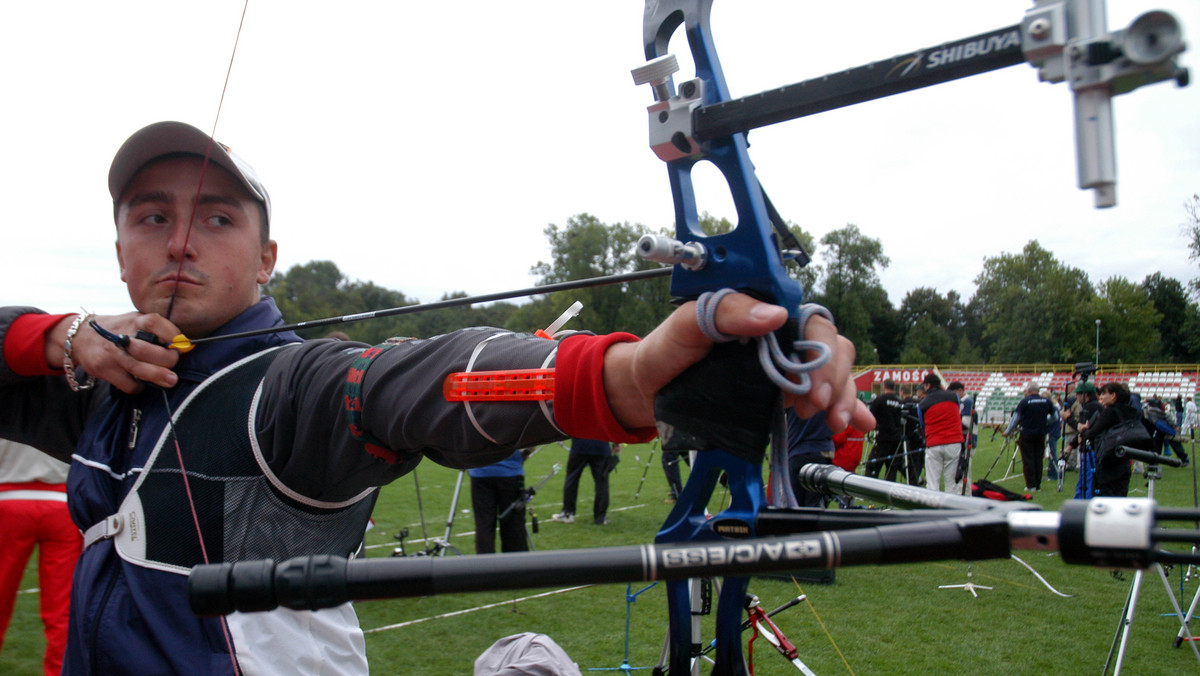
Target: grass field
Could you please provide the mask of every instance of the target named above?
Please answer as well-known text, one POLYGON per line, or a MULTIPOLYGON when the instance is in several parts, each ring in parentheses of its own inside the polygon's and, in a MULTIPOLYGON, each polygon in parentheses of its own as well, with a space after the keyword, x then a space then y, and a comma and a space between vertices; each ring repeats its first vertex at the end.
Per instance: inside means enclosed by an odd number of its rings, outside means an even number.
MULTIPOLYGON (((1119 581, 1107 570, 1064 565, 1056 554, 1020 551, 1015 553, 1070 599, 1055 595, 1012 559, 977 562, 970 566, 974 583, 992 587, 975 597, 963 590, 938 587, 967 582, 968 565, 957 561, 838 569, 833 585, 755 578, 750 589, 771 609, 803 591, 808 600, 774 618, 799 649, 801 659, 817 674, 1100 674, 1134 576, 1130 571, 1119 581)), ((534 588, 527 591, 451 595, 357 604, 374 674, 471 674, 474 659, 498 638, 528 630, 551 635, 584 670, 619 667, 625 659, 626 585, 603 585, 574 590, 534 588)), ((594 526, 587 517, 567 526, 549 520, 561 505, 562 473, 550 481, 531 503, 541 525, 533 540, 538 550, 649 543, 671 506, 663 503, 667 488, 656 452, 637 498, 650 447, 626 447, 612 479, 612 505, 607 526, 594 526)), ((1200 673, 1194 653, 1171 647, 1178 628, 1165 589, 1155 573, 1145 575, 1124 667, 1128 674, 1200 673)), ((422 533, 412 476, 406 476, 383 490, 368 539, 370 556, 388 556, 400 528, 409 528, 411 541, 422 533)), ((43 646, 35 593, 22 593, 0 657, 0 674, 38 674, 43 646)), ((629 663, 636 668, 657 663, 667 618, 662 584, 640 593, 630 607, 629 663)), ((424 463, 418 472, 429 536, 442 536, 457 473, 424 463)), ((1155 491, 1159 504, 1189 508, 1193 503, 1193 470, 1165 468, 1155 491)), ((451 541, 466 554, 473 550, 469 495, 465 482, 451 541)), ((799 673, 761 640, 755 643, 756 675, 799 673)), ((559 446, 550 444, 527 462, 527 484, 533 483, 567 456, 559 446)), ((1034 501, 1055 510, 1073 490, 1076 474, 1070 473, 1063 494, 1046 481, 1034 501)), ((990 442, 983 435, 974 474, 982 477, 1001 449, 1000 438, 990 442)), ((1181 568, 1168 569, 1171 586, 1186 606, 1196 592, 1197 580, 1184 583, 1181 568)), ((580 488, 580 513, 590 514, 592 483, 586 475, 580 488)), ((1135 474, 1130 495, 1146 495, 1146 480, 1135 474)), ((990 473, 993 481, 1003 476, 1009 460, 1007 453, 990 473)), ((1010 489, 1021 490, 1022 478, 1000 482, 1010 489)), ((22 588, 37 586, 31 565, 22 588)), ((409 541, 408 552, 422 545, 409 541)))

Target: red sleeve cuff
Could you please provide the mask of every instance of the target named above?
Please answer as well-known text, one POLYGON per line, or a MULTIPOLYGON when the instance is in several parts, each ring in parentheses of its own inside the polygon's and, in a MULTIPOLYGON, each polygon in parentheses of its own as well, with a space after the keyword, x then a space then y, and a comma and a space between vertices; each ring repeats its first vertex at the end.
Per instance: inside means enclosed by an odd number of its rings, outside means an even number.
POLYGON ((615 419, 608 404, 603 381, 604 356, 608 347, 617 342, 637 342, 638 338, 630 333, 614 333, 600 336, 582 335, 571 336, 563 340, 558 349, 555 365, 555 387, 554 410, 555 422, 565 433, 574 438, 598 439, 622 443, 641 443, 653 438, 657 432, 654 427, 627 430, 615 419))
POLYGON ((51 375, 62 375, 62 369, 50 369, 45 362, 45 334, 64 318, 72 315, 72 313, 58 315, 36 314, 24 314, 12 322, 4 336, 3 356, 8 367, 16 375, 27 377, 51 375))

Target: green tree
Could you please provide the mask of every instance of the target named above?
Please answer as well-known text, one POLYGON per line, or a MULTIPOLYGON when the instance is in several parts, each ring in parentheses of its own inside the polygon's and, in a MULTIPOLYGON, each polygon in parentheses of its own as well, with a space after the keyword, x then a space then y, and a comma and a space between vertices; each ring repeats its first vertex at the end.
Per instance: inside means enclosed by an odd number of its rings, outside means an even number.
POLYGON ((959 339, 954 351, 949 360, 950 363, 959 364, 979 364, 985 362, 982 352, 970 341, 966 335, 962 335, 959 339))
POLYGON ((953 352, 953 342, 948 331, 945 326, 937 323, 929 316, 921 315, 909 329, 900 358, 901 363, 908 364, 932 364, 947 363, 951 360, 953 352))
POLYGON ((975 361, 982 363, 988 361, 988 354, 985 348, 984 329, 985 325, 982 314, 982 304, 973 298, 961 307, 963 332, 962 338, 966 340, 970 350, 979 355, 975 361))
POLYGON ((1156 310, 1146 288, 1117 275, 1099 284, 1097 296, 1089 303, 1089 315, 1101 320, 1100 341, 1100 359, 1102 363, 1140 363, 1149 361, 1157 355, 1159 342, 1158 326, 1163 316, 1156 310))
POLYGON ((985 260, 983 270, 976 279, 977 289, 972 302, 983 326, 981 347, 992 362, 1069 362, 1091 352, 1088 341, 1095 318, 1089 316, 1088 305, 1095 293, 1085 272, 1062 264, 1035 240, 1029 242, 1020 254, 1005 254, 985 260))
MULTIPOLYGON (((903 322, 905 354, 909 354, 911 345, 913 354, 925 354, 935 363, 958 362, 958 356, 968 357, 974 355, 973 361, 979 360, 979 351, 967 336, 968 311, 957 292, 952 290, 943 296, 934 288, 920 287, 907 293, 898 312, 903 322), (931 326, 937 328, 936 336, 924 337, 924 333, 931 326)), ((909 363, 908 357, 902 357, 903 363, 909 363)))
MULTIPOLYGON (((1184 226, 1185 234, 1188 240, 1189 260, 1194 261, 1200 260, 1200 194, 1193 194, 1190 199, 1183 203, 1186 219, 1184 226)), ((1200 278, 1191 280, 1190 285, 1193 291, 1200 293, 1200 278)))
MULTIPOLYGON (((332 261, 311 261, 305 264, 292 266, 286 273, 276 272, 268 283, 263 286, 263 292, 273 297, 286 321, 293 323, 413 304, 403 293, 386 289, 372 283, 348 280, 332 261)), ((393 335, 417 335, 410 331, 410 324, 405 317, 388 318, 302 330, 300 334, 307 338, 321 337, 335 330, 344 332, 353 339, 371 343, 378 343, 393 335)))
MULTIPOLYGON (((532 269, 533 274, 540 276, 539 285, 625 273, 660 266, 636 255, 636 243, 641 236, 649 232, 645 225, 624 223, 606 225, 590 214, 583 213, 569 218, 564 228, 550 223, 544 231, 551 246, 550 262, 539 261, 532 269)), ((510 319, 541 328, 553 320, 572 303, 578 300, 584 304, 583 315, 573 326, 602 333, 621 330, 642 334, 649 332, 670 312, 666 278, 629 283, 613 284, 558 293, 539 299, 528 308, 513 313, 510 319)))
POLYGON ((816 254, 817 248, 816 241, 813 235, 796 224, 788 222, 788 229, 800 245, 803 253, 790 258, 790 262, 787 267, 789 275, 801 283, 805 293, 806 298, 813 295, 818 279, 819 271, 812 261, 816 254))
POLYGON ((1159 350, 1156 356, 1168 362, 1182 362, 1193 361, 1196 356, 1186 345, 1186 324, 1190 312, 1195 313, 1196 309, 1191 307, 1185 287, 1180 281, 1173 278, 1166 277, 1159 271, 1145 278, 1141 285, 1148 295, 1155 310, 1162 316, 1158 329, 1160 339, 1159 350))
POLYGON ((857 363, 895 363, 903 361, 901 357, 905 332, 902 318, 899 312, 892 304, 885 290, 880 286, 872 286, 864 290, 865 307, 872 308, 870 338, 873 350, 872 354, 859 353, 857 363))
POLYGON ((817 299, 833 313, 840 331, 855 344, 858 352, 858 363, 885 362, 892 361, 891 355, 882 350, 876 358, 878 346, 893 340, 894 323, 887 318, 896 313, 880 283, 878 271, 886 268, 890 261, 883 255, 881 242, 862 233, 856 224, 848 224, 843 228, 829 232, 821 240, 820 266, 818 276, 821 286, 817 299))
MULTIPOLYGON (((488 311, 484 309, 476 309, 468 304, 440 309, 413 313, 406 317, 405 335, 424 338, 446 334, 465 327, 485 325, 490 326, 498 325, 483 319, 488 311)), ((442 294, 438 301, 444 301, 465 298, 469 295, 461 290, 442 294)))
POLYGON ((903 299, 899 310, 906 329, 913 327, 917 320, 922 317, 928 317, 934 325, 944 327, 952 327, 957 323, 958 315, 956 306, 957 294, 952 291, 945 297, 941 296, 936 289, 925 287, 919 287, 908 292, 903 299))
MULTIPOLYGON (((413 305, 414 301, 398 291, 390 290, 370 282, 353 281, 346 278, 332 261, 311 261, 302 265, 295 265, 285 273, 277 272, 261 290, 274 298, 287 322, 292 323, 413 305)), ((429 337, 469 326, 506 326, 518 307, 510 303, 496 303, 488 306, 464 306, 413 312, 398 316, 374 318, 370 320, 305 329, 298 332, 305 338, 322 338, 333 331, 343 332, 352 339, 371 344, 378 344, 393 336, 429 337)), ((444 294, 440 301, 466 297, 467 293, 456 291, 444 294)))
POLYGON ((342 313, 337 310, 347 301, 346 288, 348 281, 332 261, 312 261, 306 264, 294 266, 285 273, 276 272, 268 283, 263 288, 264 293, 273 297, 280 310, 290 322, 305 321, 342 313))

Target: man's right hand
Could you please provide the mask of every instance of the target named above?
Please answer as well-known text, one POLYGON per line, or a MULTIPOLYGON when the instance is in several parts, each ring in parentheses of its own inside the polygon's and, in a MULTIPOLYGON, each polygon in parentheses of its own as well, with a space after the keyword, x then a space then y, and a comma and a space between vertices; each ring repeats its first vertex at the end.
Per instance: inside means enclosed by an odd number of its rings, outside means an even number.
MULTIPOLYGON (((141 340, 132 339, 127 349, 123 349, 101 336, 89 324, 81 324, 72 340, 72 361, 92 377, 106 381, 126 393, 140 392, 148 382, 165 388, 174 386, 179 379, 171 369, 178 362, 179 352, 141 340)), ((155 334, 164 345, 181 332, 174 324, 159 315, 131 312, 122 315, 93 317, 94 322, 113 334, 134 336, 140 330, 155 334)), ((67 331, 77 316, 67 316, 46 334, 44 352, 48 366, 55 369, 63 368, 64 347, 67 331)))

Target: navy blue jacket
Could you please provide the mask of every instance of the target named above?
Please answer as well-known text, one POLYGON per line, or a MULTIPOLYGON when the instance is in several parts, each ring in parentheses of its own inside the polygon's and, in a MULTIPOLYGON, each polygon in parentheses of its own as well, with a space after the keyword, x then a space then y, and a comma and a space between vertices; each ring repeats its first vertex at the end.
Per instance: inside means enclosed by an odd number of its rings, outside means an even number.
POLYGON ((1052 423, 1051 418, 1057 415, 1053 403, 1047 398, 1039 394, 1029 394, 1018 403, 1014 411, 1014 416, 1023 434, 1034 435, 1046 435, 1050 430, 1052 423))
MULTIPOLYGON (((208 343, 183 356, 175 368, 180 384, 166 391, 185 457, 231 458, 232 442, 253 448, 259 461, 258 480, 270 480, 276 495, 254 503, 237 500, 246 494, 242 484, 209 480, 188 460, 191 491, 225 491, 224 514, 199 513, 212 560, 235 561, 285 541, 287 547, 321 551, 330 535, 319 530, 325 513, 345 505, 366 523, 366 494, 412 469, 424 456, 451 467, 485 466, 512 456, 513 450, 562 438, 550 419, 536 406, 479 407, 470 421, 460 405, 445 402, 440 385, 448 372, 463 371, 471 358, 479 370, 526 368, 549 363, 557 342, 490 329, 467 329, 433 339, 407 341, 378 356, 362 381, 363 427, 387 446, 380 456, 351 435, 343 405, 348 369, 366 345, 325 340, 303 342, 290 332, 208 343), (292 503, 313 508, 307 540, 257 537, 262 529, 304 530, 262 517, 292 503), (255 354, 267 375, 216 381, 211 376, 255 354), (223 532, 209 527, 215 518, 251 533, 237 543, 253 543, 241 551, 221 552, 223 532), (250 401, 250 417, 245 406, 205 417, 196 415, 227 400, 250 401)), ((0 360, 0 433, 73 463, 68 480, 68 503, 74 521, 83 530, 125 511, 120 507, 140 477, 168 476, 174 448, 164 443, 153 472, 143 472, 149 457, 168 435, 164 390, 151 387, 130 396, 102 382, 90 391, 71 392, 61 376, 22 377, 0 360)), ((64 674, 233 674, 227 641, 217 619, 195 617, 186 604, 187 577, 162 566, 139 565, 121 556, 113 540, 101 539, 82 552, 75 571, 64 674)), ((274 625, 270 613, 232 616, 229 623, 242 668, 255 673, 365 673, 365 651, 344 649, 363 638, 349 606, 318 611, 283 611, 274 625), (288 626, 348 627, 355 633, 313 632, 313 642, 295 643, 273 629, 288 626), (295 659, 271 661, 272 650, 295 659), (285 614, 299 612, 309 617, 289 620, 285 614)), ((216 331, 216 335, 280 325, 283 320, 271 299, 264 298, 216 331)), ((156 538, 174 548, 195 530, 181 480, 179 489, 146 494, 180 512, 169 530, 180 532, 179 540, 156 538)), ((0 308, 0 348, 11 321, 35 308, 0 308)), ((340 530, 335 536, 361 540, 362 528, 340 530)), ((118 538, 130 538, 136 525, 127 522, 118 538)), ((199 549, 199 541, 189 537, 184 544, 199 549)), ((164 519, 162 509, 145 517, 164 519)))

